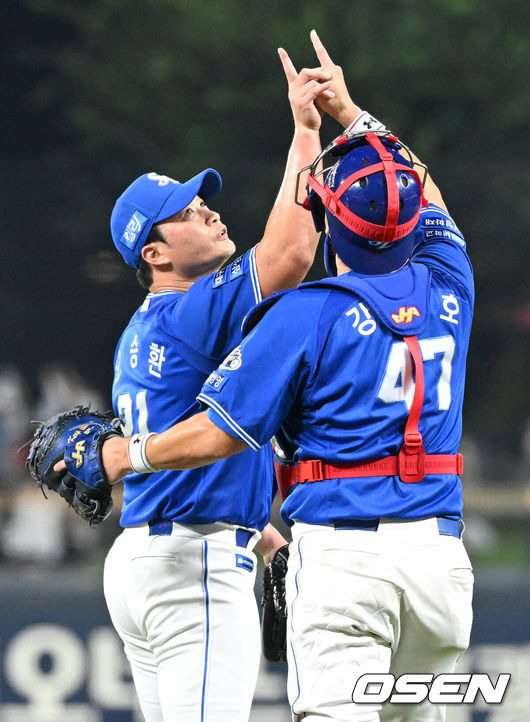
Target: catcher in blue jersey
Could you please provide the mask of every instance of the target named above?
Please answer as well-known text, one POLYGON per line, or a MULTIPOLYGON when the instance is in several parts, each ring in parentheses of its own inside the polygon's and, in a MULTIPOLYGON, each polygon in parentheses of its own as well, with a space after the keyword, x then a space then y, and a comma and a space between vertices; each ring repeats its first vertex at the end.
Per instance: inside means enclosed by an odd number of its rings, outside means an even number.
MULTIPOLYGON (((394 135, 351 101, 339 67, 334 65, 315 33, 311 36, 322 67, 332 72, 334 98, 320 96, 316 102, 347 129, 310 164, 305 207, 310 210, 317 230, 325 230, 328 278, 277 295, 259 305, 245 319, 243 340, 209 377, 197 397, 206 410, 155 436, 142 435, 138 443, 146 463, 154 470, 192 468, 234 455, 260 454, 274 435, 281 463, 276 466, 284 501, 280 512, 293 531, 286 579, 288 690, 294 720, 440 722, 446 718, 443 704, 382 704, 358 685, 366 674, 422 673, 432 677, 451 671, 470 640, 473 574, 462 540, 462 457, 458 454, 466 359, 473 307, 473 279, 465 242, 426 170, 394 135)), ((111 483, 129 473, 132 440, 115 437, 103 443, 102 458, 111 483)), ((242 494, 255 494, 262 480, 248 477, 241 486, 242 494)))

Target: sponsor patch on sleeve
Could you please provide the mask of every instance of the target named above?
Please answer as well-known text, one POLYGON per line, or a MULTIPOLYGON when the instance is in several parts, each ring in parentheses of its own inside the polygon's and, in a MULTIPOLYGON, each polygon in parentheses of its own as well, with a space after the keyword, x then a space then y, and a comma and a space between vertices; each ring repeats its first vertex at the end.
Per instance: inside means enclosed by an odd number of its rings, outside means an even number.
POLYGON ((424 237, 426 240, 437 239, 444 239, 451 240, 455 242, 461 246, 465 248, 466 244, 463 238, 455 233, 447 229, 435 228, 437 229, 425 229, 423 232, 424 237))
POLYGON ((426 209, 421 211, 421 228, 422 234, 425 240, 442 239, 452 240, 465 249, 466 245, 462 234, 452 218, 440 209, 431 205, 426 209))
POLYGON ((226 382, 227 381, 227 377, 217 371, 213 371, 210 375, 206 380, 205 385, 215 391, 219 391, 226 382))

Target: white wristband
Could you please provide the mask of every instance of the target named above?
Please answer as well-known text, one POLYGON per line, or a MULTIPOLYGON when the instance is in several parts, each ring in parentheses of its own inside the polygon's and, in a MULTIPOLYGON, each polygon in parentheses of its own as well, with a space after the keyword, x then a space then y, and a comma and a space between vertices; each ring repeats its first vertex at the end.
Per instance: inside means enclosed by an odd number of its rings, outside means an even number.
POLYGON ((346 129, 346 132, 364 132, 387 131, 387 128, 377 119, 366 111, 361 111, 355 119, 350 124, 346 129))
POLYGON ((135 434, 130 438, 128 446, 128 456, 130 465, 133 471, 137 473, 152 473, 157 471, 149 462, 146 455, 146 444, 148 439, 155 434, 153 433, 139 434, 135 434))

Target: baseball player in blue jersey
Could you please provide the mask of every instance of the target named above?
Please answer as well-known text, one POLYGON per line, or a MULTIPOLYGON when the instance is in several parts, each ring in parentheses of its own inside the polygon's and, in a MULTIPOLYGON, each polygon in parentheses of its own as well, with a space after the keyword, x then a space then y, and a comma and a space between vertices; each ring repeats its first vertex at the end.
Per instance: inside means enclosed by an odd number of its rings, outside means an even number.
MULTIPOLYGON (((469 643, 473 574, 462 540, 462 457, 458 454, 466 359, 473 307, 473 279, 464 239, 448 212, 437 187, 405 146, 375 119, 352 103, 340 73, 314 33, 313 42, 322 66, 333 73, 335 97, 316 101, 347 128, 310 166, 307 203, 318 229, 326 229, 326 258, 331 277, 271 297, 247 316, 244 327, 245 338, 204 384, 198 398, 207 410, 158 435, 139 439, 146 462, 155 469, 191 468, 252 449, 258 455, 274 434, 283 459, 277 476, 285 498, 280 514, 293 529, 287 577, 289 694, 294 720, 332 720, 440 722, 446 718, 443 704, 383 704, 358 695, 363 674, 449 673, 469 643)), ((132 468, 127 455, 132 441, 114 438, 103 444, 103 457, 109 477, 115 481, 132 468)), ((245 478, 245 495, 261 481, 245 478)))
MULTIPOLYGON (((297 73, 286 52, 279 50, 288 83, 295 130, 282 185, 260 243, 225 267, 236 248, 218 214, 206 205, 221 190, 221 177, 209 168, 183 183, 153 172, 138 177, 117 200, 110 220, 113 241, 127 263, 137 269, 138 280, 150 291, 122 334, 115 355, 113 407, 124 423, 126 433, 133 436, 130 459, 132 472, 125 480, 121 524, 124 529, 107 556, 104 575, 105 596, 113 623, 123 641, 144 717, 149 722, 222 722, 247 721, 259 667, 259 623, 254 594, 255 549, 266 556, 285 541, 268 523, 273 487, 272 451, 266 446, 257 454, 252 450, 200 470, 153 472, 137 440, 164 429, 190 414, 205 379, 241 340, 241 323, 246 313, 265 296, 301 282, 312 262, 319 237, 304 211, 293 202, 298 169, 309 162, 320 149, 319 131, 321 116, 313 101, 322 94, 331 95, 329 73, 318 68, 297 73)), ((222 366, 236 369, 238 356, 231 354, 222 366)))

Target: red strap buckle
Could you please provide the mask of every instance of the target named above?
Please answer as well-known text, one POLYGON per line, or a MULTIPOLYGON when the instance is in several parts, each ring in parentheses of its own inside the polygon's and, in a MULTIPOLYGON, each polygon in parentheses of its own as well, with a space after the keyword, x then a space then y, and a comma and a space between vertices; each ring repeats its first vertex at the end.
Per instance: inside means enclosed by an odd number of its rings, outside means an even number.
POLYGON ((297 481, 300 483, 311 482, 317 480, 323 480, 325 476, 323 464, 321 460, 305 460, 307 461, 300 462, 298 466, 299 472, 297 481))
POLYGON ((417 453, 422 446, 422 436, 420 432, 410 431, 406 431, 404 435, 404 446, 406 453, 411 454, 417 453))
POLYGON ((405 432, 405 442, 401 448, 399 453, 398 460, 399 475, 401 480, 406 483, 417 483, 423 479, 425 475, 425 451, 422 444, 422 437, 420 432, 405 432))

